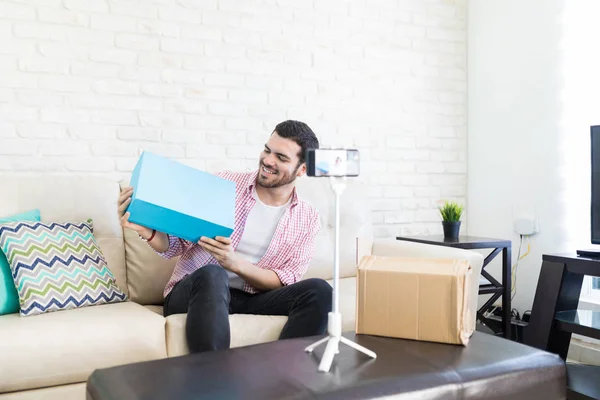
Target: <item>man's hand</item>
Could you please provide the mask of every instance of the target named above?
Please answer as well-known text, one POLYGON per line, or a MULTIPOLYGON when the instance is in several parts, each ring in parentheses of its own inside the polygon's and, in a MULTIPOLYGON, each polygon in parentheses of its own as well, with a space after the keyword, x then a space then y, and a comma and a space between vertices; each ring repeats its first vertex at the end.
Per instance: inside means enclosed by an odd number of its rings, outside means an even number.
POLYGON ((120 220, 121 227, 133 230, 146 239, 150 237, 152 233, 152 230, 148 228, 128 221, 130 213, 125 211, 131 202, 131 197, 133 193, 133 187, 129 186, 122 189, 120 193, 120 197, 118 199, 118 213, 120 220))
POLYGON ((238 270, 239 262, 241 258, 233 251, 231 244, 231 239, 224 237, 218 236, 213 239, 202 237, 198 243, 199 245, 213 256, 223 268, 236 273, 238 270))
POLYGON ((277 274, 272 270, 260 268, 241 257, 232 249, 231 240, 228 238, 217 236, 214 240, 203 236, 198 243, 200 246, 213 256, 223 268, 235 273, 252 286, 262 290, 271 290, 283 286, 277 274))

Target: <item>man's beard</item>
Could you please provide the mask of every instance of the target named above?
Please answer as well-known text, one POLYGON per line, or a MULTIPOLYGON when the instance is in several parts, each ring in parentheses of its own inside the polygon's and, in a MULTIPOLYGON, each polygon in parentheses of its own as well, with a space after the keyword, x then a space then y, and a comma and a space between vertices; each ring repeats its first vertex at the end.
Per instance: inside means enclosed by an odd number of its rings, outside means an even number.
MULTIPOLYGON (((259 172, 257 180, 257 184, 265 188, 276 188, 287 185, 295 181, 297 172, 299 168, 299 165, 296 169, 292 174, 287 173, 281 174, 281 171, 277 171, 277 174, 272 175, 268 175, 262 171, 263 163, 262 165, 262 161, 259 165, 259 172), (276 178, 268 181, 263 181, 261 175, 263 174, 276 178)), ((266 165, 265 168, 270 169, 266 165)))

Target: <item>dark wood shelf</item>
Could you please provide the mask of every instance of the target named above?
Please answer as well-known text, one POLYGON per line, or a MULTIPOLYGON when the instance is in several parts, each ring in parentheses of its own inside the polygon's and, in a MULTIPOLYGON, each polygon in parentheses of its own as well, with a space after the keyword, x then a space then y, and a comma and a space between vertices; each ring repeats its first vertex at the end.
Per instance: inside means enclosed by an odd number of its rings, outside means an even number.
POLYGON ((502 293, 504 289, 503 287, 497 287, 493 285, 489 284, 487 285, 480 285, 479 288, 479 294, 487 294, 498 293, 502 293))
MULTIPOLYGON (((558 354, 562 360, 566 361, 571 341, 572 334, 579 334, 588 337, 600 339, 600 313, 589 310, 578 310, 584 275, 600 276, 600 259, 593 258, 579 257, 575 254, 542 254, 542 263, 531 314, 524 339, 524 344, 558 354)), ((571 363, 566 363, 567 371, 567 399, 571 400, 590 399, 600 399, 600 366, 594 366, 571 363)))
MULTIPOLYGON (((512 320, 511 318, 511 325, 520 326, 520 327, 524 327, 528 326, 528 322, 522 321, 523 320, 518 320, 513 318, 512 320)), ((502 321, 502 319, 500 316, 496 315, 491 315, 485 318, 488 320, 495 321, 499 323, 503 322, 502 321)))
POLYGON ((396 237, 397 240, 401 240, 436 245, 467 249, 481 249, 501 247, 511 247, 512 242, 509 240, 483 237, 469 236, 461 236, 457 239, 451 239, 447 238, 442 235, 430 235, 428 236, 400 236, 396 237))
POLYGON ((597 339, 600 339, 600 311, 584 310, 571 310, 569 311, 565 311, 557 312, 555 319, 556 329, 561 331, 573 333, 597 339))
POLYGON ((570 400, 595 400, 600 399, 600 366, 586 365, 581 364, 567 363, 567 398, 570 400))
POLYGON ((543 259, 547 261, 559 263, 565 263, 567 269, 570 273, 600 277, 600 269, 596 268, 600 265, 600 259, 567 254, 547 254, 543 255, 543 259), (593 265, 596 267, 591 267, 593 265))

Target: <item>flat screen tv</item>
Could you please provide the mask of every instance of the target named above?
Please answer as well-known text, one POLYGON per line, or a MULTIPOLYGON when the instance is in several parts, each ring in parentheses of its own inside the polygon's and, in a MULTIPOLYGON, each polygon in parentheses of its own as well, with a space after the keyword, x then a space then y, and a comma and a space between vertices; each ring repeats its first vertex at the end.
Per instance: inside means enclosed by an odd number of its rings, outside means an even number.
MULTIPOLYGON (((591 167, 591 210, 591 242, 596 245, 600 244, 600 125, 590 127, 591 167)), ((584 250, 577 250, 577 255, 584 257, 600 257, 600 250, 596 249, 586 249, 584 250)))
POLYGON ((591 126, 591 205, 591 240, 592 244, 600 244, 600 125, 595 126, 591 126))

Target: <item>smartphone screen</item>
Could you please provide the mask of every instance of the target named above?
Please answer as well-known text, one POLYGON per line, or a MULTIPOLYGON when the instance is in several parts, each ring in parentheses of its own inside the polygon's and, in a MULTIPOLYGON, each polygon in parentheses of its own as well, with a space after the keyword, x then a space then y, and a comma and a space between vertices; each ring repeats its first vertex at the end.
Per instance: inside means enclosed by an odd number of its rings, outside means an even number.
POLYGON ((359 154, 358 150, 317 149, 314 154, 315 159, 314 166, 314 176, 359 176, 359 154))

